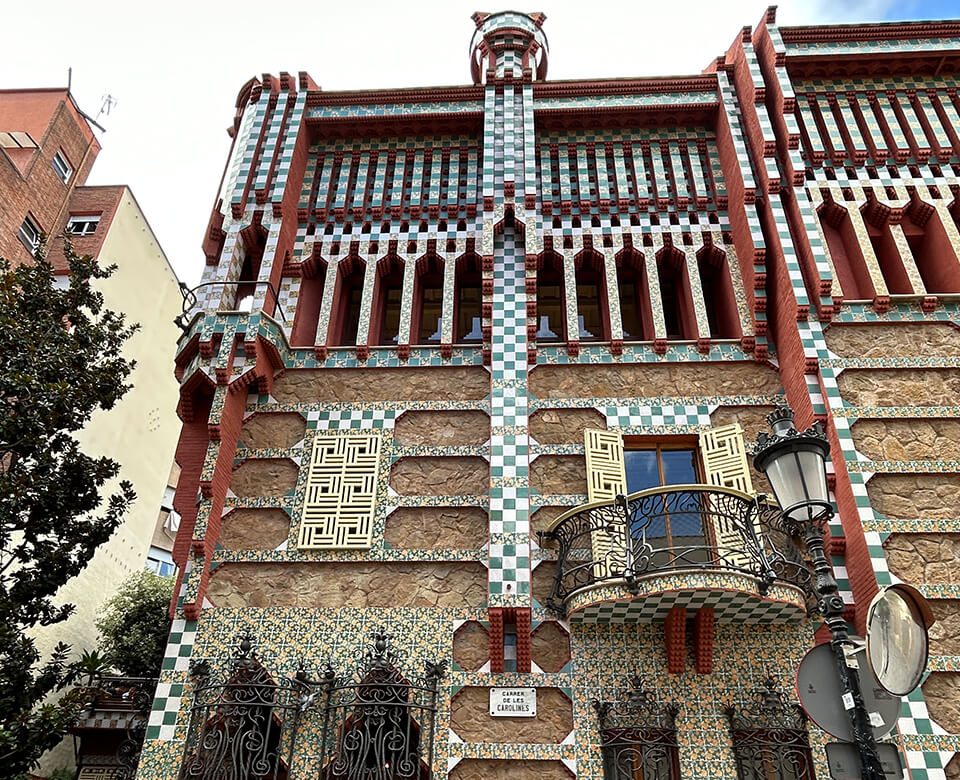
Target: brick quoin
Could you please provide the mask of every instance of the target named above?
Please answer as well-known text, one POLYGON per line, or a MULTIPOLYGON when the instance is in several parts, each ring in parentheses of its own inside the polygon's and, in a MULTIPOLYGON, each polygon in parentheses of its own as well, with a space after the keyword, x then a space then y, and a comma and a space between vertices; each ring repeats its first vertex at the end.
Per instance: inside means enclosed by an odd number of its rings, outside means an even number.
MULTIPOLYGON (((196 601, 184 604, 185 614, 198 617, 210 576, 210 562, 220 536, 225 499, 232 479, 233 465, 246 407, 247 393, 245 383, 243 389, 237 392, 227 391, 219 420, 208 425, 212 439, 215 434, 219 439, 219 447, 210 483, 199 485, 206 499, 211 501, 206 531, 202 540, 193 539, 193 555, 195 564, 201 569, 193 574, 200 576, 196 601)), ((228 375, 231 370, 238 343, 231 345, 233 352, 227 366, 228 375)))

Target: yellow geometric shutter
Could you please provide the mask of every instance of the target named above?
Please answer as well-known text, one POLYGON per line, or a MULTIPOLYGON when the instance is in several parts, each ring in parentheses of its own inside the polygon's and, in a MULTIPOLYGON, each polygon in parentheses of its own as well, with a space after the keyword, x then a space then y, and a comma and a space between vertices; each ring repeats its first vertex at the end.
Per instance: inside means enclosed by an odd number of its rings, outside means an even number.
POLYGON ((377 435, 341 435, 318 435, 314 440, 310 462, 298 542, 298 547, 305 549, 361 549, 371 547, 373 522, 376 500, 381 436, 377 435))
MULTIPOLYGON (((618 494, 627 494, 623 442, 621 432, 595 429, 586 429, 584 433, 587 474, 588 498, 589 502, 600 501, 613 501, 618 494)), ((603 530, 594 530, 591 535, 592 559, 597 562, 594 567, 594 576, 603 577, 608 575, 610 561, 624 559, 623 537, 617 537, 603 530)))
POLYGON ((700 433, 699 442, 707 484, 732 488, 752 495, 753 489, 742 428, 737 422, 727 425, 708 429, 700 433))
MULTIPOLYGON (((699 443, 707 484, 731 488, 753 495, 753 491, 742 427, 737 423, 726 425, 700 432, 699 443)), ((729 519, 721 515, 714 515, 713 529, 718 550, 726 561, 734 565, 749 566, 751 560, 741 553, 745 548, 742 531, 729 523, 729 519)))
POLYGON ((584 432, 588 487, 588 498, 590 502, 599 501, 612 501, 617 495, 626 493, 626 483, 622 434, 618 431, 588 429, 584 432))

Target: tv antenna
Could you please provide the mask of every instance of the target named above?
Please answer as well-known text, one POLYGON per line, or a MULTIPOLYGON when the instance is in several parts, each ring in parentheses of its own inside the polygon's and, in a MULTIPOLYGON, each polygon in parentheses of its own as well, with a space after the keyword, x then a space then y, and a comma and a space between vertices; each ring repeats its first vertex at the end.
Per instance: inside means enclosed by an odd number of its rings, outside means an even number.
POLYGON ((96 118, 98 119, 103 115, 109 116, 112 108, 118 104, 118 100, 108 93, 102 97, 102 104, 96 118))

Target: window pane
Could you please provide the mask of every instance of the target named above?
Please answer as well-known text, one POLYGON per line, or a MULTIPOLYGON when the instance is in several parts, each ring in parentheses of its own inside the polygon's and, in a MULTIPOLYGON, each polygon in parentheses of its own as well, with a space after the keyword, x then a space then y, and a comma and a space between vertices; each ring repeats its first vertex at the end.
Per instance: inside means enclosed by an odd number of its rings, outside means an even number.
POLYGON ((625 452, 625 466, 628 494, 660 485, 659 473, 656 450, 632 450, 625 452))
POLYGON ((459 289, 457 312, 457 332, 456 341, 461 342, 476 342, 482 340, 481 321, 482 289, 479 285, 464 284, 459 289))
POLYGON ((439 342, 442 334, 441 329, 442 287, 438 286, 429 286, 422 289, 421 317, 419 333, 419 343, 439 342))
POLYGON ((340 343, 345 346, 351 346, 356 343, 361 306, 362 296, 362 285, 353 286, 349 291, 348 307, 343 325, 340 343))
POLYGON ((536 337, 538 341, 561 341, 563 332, 562 321, 565 307, 562 298, 562 286, 553 284, 538 285, 537 296, 538 322, 538 330, 536 337))
POLYGON ((603 334, 599 294, 599 284, 577 284, 577 294, 579 314, 578 321, 580 340, 598 340, 602 338, 603 334))
POLYGON ((402 287, 390 287, 384 291, 384 307, 380 338, 379 344, 395 344, 398 340, 402 291, 402 287))
POLYGON ((621 319, 624 340, 642 340, 643 336, 641 327, 636 288, 633 282, 621 282, 619 288, 621 319))
POLYGON ((692 450, 663 450, 662 454, 664 477, 664 483, 668 485, 687 484, 694 484, 698 482, 695 464, 696 453, 692 450))

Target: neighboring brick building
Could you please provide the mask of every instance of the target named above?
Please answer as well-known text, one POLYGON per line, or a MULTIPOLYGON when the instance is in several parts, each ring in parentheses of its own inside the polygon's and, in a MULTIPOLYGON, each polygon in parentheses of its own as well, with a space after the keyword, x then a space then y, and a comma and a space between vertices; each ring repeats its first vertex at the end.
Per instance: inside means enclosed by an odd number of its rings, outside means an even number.
POLYGON ((831 484, 839 511, 829 543, 852 627, 860 631, 871 596, 898 574, 931 596, 938 616, 928 680, 904 703, 896 739, 916 780, 958 777, 960 658, 954 561, 959 529, 960 243, 954 199, 960 185, 960 22, 779 29, 772 9, 699 76, 549 82, 542 14, 476 14, 469 86, 325 93, 305 73, 253 79, 238 94, 231 155, 206 238, 207 266, 178 356, 181 478, 173 506, 182 518, 174 554, 181 573, 171 638, 138 776, 361 778, 641 778, 827 778, 824 735, 786 706, 774 712, 759 704, 792 699, 797 663, 816 639, 803 560, 779 527, 778 513, 753 497, 767 488, 743 452, 775 405, 787 400, 803 425, 823 420, 833 445, 831 484), (491 699, 502 688, 536 689, 536 716, 527 691, 491 699), (613 497, 644 489, 622 512, 613 497))
MULTIPOLYGON (((111 457, 120 463, 120 478, 131 481, 139 497, 120 528, 80 575, 66 585, 57 598, 78 606, 70 620, 36 631, 38 648, 45 657, 59 640, 72 645, 75 653, 97 648, 98 638, 94 622, 103 604, 129 574, 144 567, 157 522, 157 510, 166 488, 178 427, 172 408, 176 404, 177 384, 170 374, 178 331, 172 321, 182 309, 178 281, 129 187, 123 186, 88 186, 84 183, 100 148, 91 128, 66 90, 0 90, 0 255, 16 263, 29 262, 39 233, 48 234, 51 260, 59 273, 66 273, 59 236, 69 229, 75 250, 117 267, 114 275, 98 284, 108 307, 123 312, 142 327, 125 346, 125 354, 136 361, 131 390, 108 412, 98 412, 77 437, 86 453, 111 457)), ((48 758, 44 766, 50 768, 73 762, 73 747, 65 744, 48 758)), ((113 482, 102 490, 105 497, 117 489, 113 482)))

